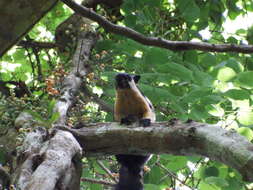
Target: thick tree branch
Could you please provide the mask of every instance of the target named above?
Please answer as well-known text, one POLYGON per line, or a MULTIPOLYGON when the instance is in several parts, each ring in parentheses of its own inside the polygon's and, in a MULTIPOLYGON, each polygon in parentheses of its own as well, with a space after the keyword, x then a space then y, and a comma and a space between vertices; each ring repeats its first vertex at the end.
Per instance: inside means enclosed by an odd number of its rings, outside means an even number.
POLYGON ((65 124, 67 112, 74 102, 75 98, 75 96, 80 87, 81 87, 82 79, 88 72, 88 67, 87 63, 89 59, 90 53, 96 41, 96 35, 90 32, 86 32, 82 35, 86 35, 84 36, 79 38, 77 46, 74 57, 73 58, 73 69, 69 75, 65 78, 63 87, 61 91, 62 93, 61 97, 57 102, 55 106, 55 111, 59 112, 60 114, 59 120, 58 120, 57 124, 65 124))
MULTIPOLYGON (((33 190, 54 190, 59 189, 64 190, 71 189, 76 190, 80 189, 80 179, 82 171, 81 160, 81 147, 72 134, 66 131, 56 130, 50 130, 50 133, 43 137, 43 131, 47 131, 44 127, 40 130, 34 130, 26 136, 25 141, 20 149, 19 154, 20 161, 18 170, 18 176, 15 177, 15 182, 20 189, 33 190)), ((75 95, 80 88, 82 79, 88 72, 87 62, 88 62, 91 51, 96 41, 96 34, 89 31, 83 31, 80 26, 78 33, 77 47, 72 61, 73 67, 71 71, 64 81, 63 88, 61 92, 61 96, 55 105, 54 111, 59 112, 59 118, 56 124, 65 124, 68 109, 72 106, 76 99, 75 95)), ((16 120, 15 124, 21 126, 26 125, 32 118, 27 116, 27 114, 21 114, 16 120)))
MULTIPOLYGON (((33 190, 48 190, 59 189, 55 187, 59 187, 61 189, 68 189, 71 187, 74 189, 78 189, 79 185, 80 172, 73 172, 82 168, 77 164, 73 164, 72 160, 75 155, 81 157, 81 147, 73 136, 68 132, 61 131, 57 131, 53 137, 48 141, 47 140, 48 134, 45 133, 46 130, 42 128, 39 128, 28 134, 20 152, 23 157, 26 161, 21 165, 19 174, 15 180, 17 185, 20 189, 33 190), (40 183, 45 181, 47 183, 40 183), (74 186, 73 183, 78 184, 74 186), (77 176, 79 173, 79 179, 77 176), (74 181, 77 179, 79 181, 74 181)), ((16 175, 19 173, 15 173, 16 175)))
POLYGON ((1 28, 0 33, 0 57, 13 45, 33 27, 49 10, 55 6, 58 1, 56 0, 49 1, 47 0, 26 0, 22 1, 18 0, 13 0, 11 1, 5 0, 0 2, 0 24, 1 28))
POLYGON ((188 123, 182 123, 178 122, 172 125, 167 123, 155 123, 150 127, 144 128, 134 125, 130 127, 123 127, 116 123, 100 123, 92 125, 88 128, 74 129, 64 129, 72 132, 85 151, 86 155, 113 154, 129 153, 130 154, 146 154, 146 153, 184 155, 198 155, 205 156, 223 163, 236 169, 240 172, 246 181, 253 181, 253 145, 245 138, 234 131, 228 131, 222 128, 216 126, 194 122, 188 123))
POLYGON ((138 42, 145 45, 154 46, 167 49, 174 51, 197 50, 203 51, 222 52, 228 52, 249 53, 253 53, 253 45, 246 45, 224 44, 213 44, 201 42, 178 41, 172 41, 157 37, 147 37, 141 34, 130 28, 116 25, 105 19, 103 16, 99 15, 91 9, 85 7, 76 3, 72 0, 60 0, 67 5, 77 13, 94 21, 95 21, 105 29, 106 31, 125 36, 138 42))

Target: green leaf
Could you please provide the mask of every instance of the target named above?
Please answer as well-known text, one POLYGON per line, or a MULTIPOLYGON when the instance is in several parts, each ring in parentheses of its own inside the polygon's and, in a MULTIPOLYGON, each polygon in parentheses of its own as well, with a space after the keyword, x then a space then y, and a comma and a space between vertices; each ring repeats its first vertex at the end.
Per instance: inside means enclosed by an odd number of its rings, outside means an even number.
POLYGON ((100 184, 91 183, 90 186, 90 190, 103 190, 102 185, 100 184))
POLYGON ((247 30, 240 28, 241 29, 236 30, 236 34, 239 35, 246 35, 247 34, 247 30))
POLYGON ((215 185, 219 187, 225 187, 229 185, 227 181, 225 179, 218 177, 210 176, 212 177, 209 177, 205 178, 205 181, 206 183, 215 185))
MULTIPOLYGON (((245 189, 241 186, 244 186, 244 183, 241 182, 240 179, 239 179, 235 177, 228 177, 230 178, 226 179, 229 184, 229 186, 221 188, 223 189, 221 190, 243 190, 245 189)), ((230 175, 234 173, 232 172, 230 172, 230 175)))
POLYGON ((219 171, 216 167, 212 166, 209 167, 205 168, 204 169, 204 174, 203 172, 204 176, 202 177, 206 178, 212 176, 218 176, 219 175, 219 171))
POLYGON ((253 138, 253 132, 250 128, 246 127, 239 127, 241 128, 237 129, 237 132, 241 134, 243 136, 245 136, 250 142, 253 138))
POLYGON ((171 156, 167 162, 169 162, 166 165, 167 168, 171 170, 176 172, 177 171, 183 168, 187 165, 187 161, 188 161, 186 157, 180 156, 171 156))
POLYGON ((211 4, 209 5, 210 9, 209 13, 209 17, 214 24, 215 22, 215 27, 219 27, 221 25, 223 16, 222 13, 224 12, 225 8, 223 2, 218 0, 213 0, 208 2, 211 4))
POLYGON ((147 52, 144 57, 145 63, 148 65, 152 65, 156 64, 160 65, 161 63, 161 65, 166 63, 167 61, 168 63, 168 55, 167 50, 166 50, 159 48, 150 48, 147 52))
POLYGON ((120 43, 117 43, 117 44, 113 46, 116 50, 117 51, 121 51, 123 53, 133 56, 139 48, 141 46, 136 42, 132 40, 125 40, 120 43))
POLYGON ((34 119, 40 122, 44 123, 46 120, 38 113, 34 111, 30 110, 25 110, 25 112, 26 112, 31 115, 32 115, 33 119, 34 119))
POLYGON ((211 95, 212 91, 212 89, 210 88, 204 87, 206 88, 198 88, 194 89, 188 93, 184 99, 182 100, 185 102, 192 103, 198 101, 199 99, 209 95, 211 95))
POLYGON ((58 112, 54 112, 50 118, 49 117, 48 123, 51 124, 52 124, 56 121, 58 121, 56 120, 60 117, 60 113, 58 112))
POLYGON ((239 73, 243 71, 243 67, 241 63, 236 60, 232 58, 229 59, 221 64, 225 64, 225 66, 232 68, 235 72, 239 73))
POLYGON ((52 99, 49 104, 48 107, 47 112, 48 110, 48 115, 51 116, 53 112, 54 107, 56 103, 56 100, 54 99, 52 99))
POLYGON ((162 171, 158 166, 153 166, 155 167, 152 167, 151 171, 147 174, 148 176, 147 175, 148 179, 148 182, 152 184, 159 184, 159 182, 162 177, 163 176, 162 171))
POLYGON ((144 184, 144 189, 147 190, 160 190, 160 187, 158 185, 150 184, 144 184))
POLYGON ((239 113, 237 118, 240 123, 247 126, 252 125, 253 125, 253 112, 251 111, 247 111, 241 110, 239 113))
POLYGON ((225 82, 232 80, 236 75, 236 73, 232 68, 224 66, 225 67, 221 67, 218 72, 217 78, 222 81, 225 82))
POLYGON ((239 7, 236 6, 236 4, 238 0, 227 0, 226 3, 226 5, 228 9, 228 15, 231 20, 234 20, 240 13, 240 11, 239 7))
POLYGON ((200 14, 200 10, 198 6, 196 4, 194 0, 178 0, 174 1, 176 2, 181 13, 183 18, 188 22, 193 22, 199 18, 200 14))
POLYGON ((13 55, 14 62, 18 63, 19 62, 24 62, 25 58, 26 58, 25 54, 25 50, 23 49, 17 49, 15 53, 13 55))
POLYGON ((250 93, 249 95, 248 91, 240 89, 232 89, 227 91, 223 94, 226 96, 233 99, 238 100, 242 100, 251 98, 250 97, 250 93))
POLYGON ((253 71, 248 71, 240 73, 239 73, 237 77, 238 80, 241 85, 245 87, 253 88, 253 71))
POLYGON ((223 117, 225 112, 224 111, 219 105, 217 105, 207 104, 205 107, 205 108, 209 114, 210 114, 217 117, 223 117))
POLYGON ((197 189, 202 190, 219 190, 221 189, 212 184, 209 184, 203 181, 201 181, 199 185, 199 188, 197 189))
POLYGON ((222 101, 223 100, 224 100, 221 96, 217 95, 207 95, 209 96, 201 97, 201 103, 204 105, 216 104, 222 101))
POLYGON ((215 66, 217 64, 216 57, 216 56, 211 53, 206 53, 200 61, 200 63, 204 68, 208 68, 212 66, 215 66))
POLYGON ((190 117, 194 120, 203 120, 208 118, 209 116, 210 118, 210 115, 206 109, 201 105, 194 105, 191 110, 189 114, 190 117))
POLYGON ((197 51, 186 51, 184 54, 184 60, 189 62, 193 64, 197 64, 198 62, 198 56, 197 51))
POLYGON ((247 41, 251 44, 253 43, 253 26, 252 26, 248 29, 247 34, 247 38, 246 36, 247 41))
POLYGON ((141 82, 146 83, 155 82, 153 81, 157 82, 170 83, 173 78, 174 77, 168 74, 162 73, 144 73, 142 74, 141 75, 141 82))
POLYGON ((187 68, 179 64, 175 63, 166 63, 168 64, 163 64, 158 66, 157 71, 163 73, 167 73, 165 72, 169 73, 174 76, 179 78, 183 81, 189 81, 193 80, 193 72, 187 68))
POLYGON ((131 15, 127 15, 124 20, 127 26, 135 28, 137 19, 136 15, 135 15, 129 14, 131 15))

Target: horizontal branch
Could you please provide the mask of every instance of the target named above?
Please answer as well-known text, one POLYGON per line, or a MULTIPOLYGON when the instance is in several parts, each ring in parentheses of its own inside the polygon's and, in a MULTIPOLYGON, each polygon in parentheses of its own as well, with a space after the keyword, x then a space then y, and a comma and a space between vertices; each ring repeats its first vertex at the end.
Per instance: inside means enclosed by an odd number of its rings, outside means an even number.
POLYGON ((175 124, 163 123, 156 123, 149 127, 145 128, 134 125, 129 127, 123 127, 116 123, 102 123, 94 124, 88 127, 84 127, 80 129, 73 129, 61 127, 58 129, 68 130, 74 135, 83 148, 87 156, 106 154, 112 155, 117 154, 145 154, 150 153, 159 154, 188 155, 198 155, 208 157, 211 159, 221 162, 238 170, 242 175, 246 181, 253 181, 253 145, 244 137, 232 130, 228 131, 220 127, 211 125, 193 122, 187 123, 176 122, 175 124))
POLYGON ((76 3, 72 0, 60 0, 67 5, 77 13, 96 22, 101 26, 107 31, 127 37, 145 45, 154 46, 167 49, 174 51, 197 50, 203 51, 220 52, 228 52, 249 53, 253 53, 253 45, 246 45, 224 44, 213 44, 202 42, 179 41, 172 41, 157 37, 147 37, 136 31, 130 28, 117 25, 112 23, 103 17, 92 10, 76 3))
POLYGON ((47 49, 56 48, 57 46, 57 44, 55 43, 49 42, 45 42, 29 41, 23 41, 25 40, 21 41, 16 45, 21 46, 25 48, 32 48, 47 49))

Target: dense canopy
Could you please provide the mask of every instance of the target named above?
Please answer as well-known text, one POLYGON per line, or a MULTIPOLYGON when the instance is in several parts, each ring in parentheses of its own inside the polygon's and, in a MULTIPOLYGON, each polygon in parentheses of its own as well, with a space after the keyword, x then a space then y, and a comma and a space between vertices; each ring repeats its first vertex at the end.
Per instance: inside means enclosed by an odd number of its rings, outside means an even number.
POLYGON ((78 189, 81 180, 80 188, 90 190, 111 189, 118 179, 118 165, 112 154, 124 151, 131 153, 135 151, 155 153, 145 168, 144 182, 146 190, 194 190, 251 190, 253 185, 252 172, 253 108, 252 104, 253 98, 253 2, 245 0, 95 0, 78 1, 64 0, 60 2, 40 1, 44 6, 36 6, 36 1, 26 0, 21 5, 18 0, 12 1, 3 0, 0 4, 0 39, 0 128, 0 188, 13 185, 22 189, 52 189, 72 187, 78 189), (151 134, 151 129, 136 128, 118 129, 118 124, 113 123, 113 107, 115 96, 114 78, 117 72, 140 74, 139 88, 151 101, 155 108, 158 124, 151 125, 157 133, 151 134), (57 152, 62 151, 66 153, 55 166, 55 170, 51 168, 44 169, 50 174, 54 173, 58 182, 48 181, 47 186, 37 183, 38 175, 44 160, 50 157, 46 149, 57 152), (31 175, 27 176, 18 168, 30 168, 31 175), (67 179, 66 173, 72 176, 70 183, 67 179), (78 160, 83 163, 78 165, 74 160, 78 160), (143 137, 143 141, 138 143, 139 137, 143 137), (151 143, 147 147, 143 142, 151 143), (37 164, 29 164, 29 160, 37 164))

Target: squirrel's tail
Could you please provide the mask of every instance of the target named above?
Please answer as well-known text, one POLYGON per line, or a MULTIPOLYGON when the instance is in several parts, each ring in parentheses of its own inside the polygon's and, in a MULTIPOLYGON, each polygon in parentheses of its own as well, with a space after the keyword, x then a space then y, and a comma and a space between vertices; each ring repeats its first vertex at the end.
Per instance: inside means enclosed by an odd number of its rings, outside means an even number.
POLYGON ((121 155, 116 155, 117 162, 118 161, 121 165, 121 167, 119 173, 119 183, 116 185, 115 190, 143 190, 143 167, 146 161, 149 159, 150 155, 145 156, 139 155, 125 155, 119 154, 121 155))

